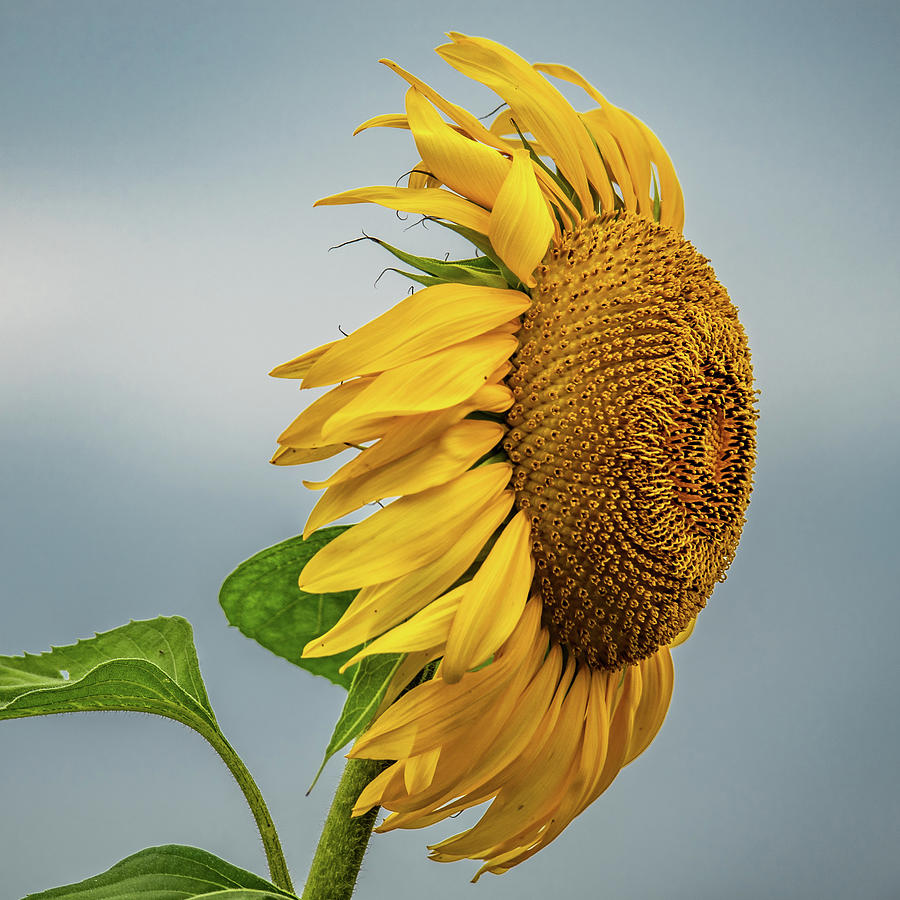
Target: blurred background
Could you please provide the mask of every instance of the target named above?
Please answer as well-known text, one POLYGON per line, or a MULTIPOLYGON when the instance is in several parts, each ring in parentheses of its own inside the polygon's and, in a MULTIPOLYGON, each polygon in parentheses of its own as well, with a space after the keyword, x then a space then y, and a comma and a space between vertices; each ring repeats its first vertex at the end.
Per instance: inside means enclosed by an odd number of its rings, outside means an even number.
MULTIPOLYGON (((38 652, 140 618, 179 613, 193 622, 202 669, 219 721, 265 792, 300 886, 342 765, 333 759, 311 797, 304 797, 343 701, 342 691, 266 653, 227 625, 216 601, 220 581, 242 558, 298 532, 316 497, 301 486, 302 471, 268 466, 276 436, 307 401, 292 383, 267 379, 270 367, 355 327, 403 297, 407 284, 391 272, 372 284, 389 259, 373 245, 328 248, 366 231, 436 256, 454 248, 442 228, 413 228, 379 207, 310 208, 316 198, 349 187, 392 182, 419 159, 407 134, 379 129, 351 138, 353 127, 373 114, 402 111, 404 84, 375 60, 388 55, 479 115, 499 102, 431 53, 449 29, 494 37, 533 61, 567 62, 655 129, 675 161, 686 196, 686 235, 713 263, 748 329, 761 398, 757 483, 742 548, 688 643, 676 652, 676 691, 668 719, 656 742, 557 842, 511 874, 467 885, 477 865, 428 863, 425 849, 462 823, 373 838, 357 897, 541 897, 565 884, 572 895, 617 898, 886 898, 899 896, 896 666, 900 420, 898 409, 897 99, 900 8, 895 2, 701 3, 483 2, 124 2, 4 0, 0 4, 0 572, 0 653, 38 652)), ((198 845, 248 869, 265 872, 263 852, 238 789, 201 737, 164 719, 114 713, 11 721, 0 726, 0 898, 87 878, 144 846, 171 842, 198 845)))

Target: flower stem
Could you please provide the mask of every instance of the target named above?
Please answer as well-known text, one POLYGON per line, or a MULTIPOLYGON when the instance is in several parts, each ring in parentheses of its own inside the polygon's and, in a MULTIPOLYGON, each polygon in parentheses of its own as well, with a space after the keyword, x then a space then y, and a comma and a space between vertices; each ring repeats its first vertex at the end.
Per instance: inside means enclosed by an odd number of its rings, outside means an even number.
POLYGON ((381 760, 351 759, 346 766, 324 825, 301 900, 349 900, 353 892, 366 848, 373 828, 378 810, 377 806, 361 817, 351 818, 351 811, 363 788, 390 763, 381 760))

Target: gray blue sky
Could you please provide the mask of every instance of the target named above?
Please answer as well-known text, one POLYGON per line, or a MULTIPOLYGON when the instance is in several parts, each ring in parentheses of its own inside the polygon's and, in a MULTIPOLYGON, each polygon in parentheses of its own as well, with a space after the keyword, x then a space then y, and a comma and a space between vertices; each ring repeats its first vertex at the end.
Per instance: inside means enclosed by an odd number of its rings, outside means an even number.
MULTIPOLYGON (((391 213, 371 207, 312 210, 315 198, 348 187, 392 182, 418 159, 407 135, 391 132, 350 133, 364 118, 402 109, 403 85, 375 60, 388 55, 480 114, 497 104, 431 52, 450 28, 494 37, 535 61, 568 62, 655 129, 673 157, 686 194, 686 235, 712 262, 739 307, 750 338, 761 397, 757 485, 742 548, 688 643, 676 653, 676 698, 656 743, 555 844, 512 874, 467 885, 475 866, 430 864, 423 849, 449 829, 375 837, 357 897, 542 897, 567 882, 573 894, 637 900, 896 897, 899 892, 896 663, 900 421, 898 415, 897 117, 899 16, 897 3, 595 3, 443 3, 57 2, 1 0, 0 5, 0 560, 0 652, 37 651, 139 618, 179 613, 193 621, 206 683, 224 730, 258 777, 301 885, 341 765, 333 760, 311 798, 303 797, 342 701, 340 691, 267 654, 226 625, 215 600, 220 581, 243 557, 299 531, 313 501, 295 470, 267 466, 274 437, 301 407, 294 385, 266 378, 271 366, 359 324, 402 297, 406 285, 389 275, 372 285, 385 260, 370 246, 327 249, 365 230, 440 254, 449 247, 442 233, 403 230, 391 213)), ((199 737, 169 722, 135 715, 97 714, 4 723, 0 729, 0 900, 89 876, 146 845, 173 842, 199 845, 248 868, 263 872, 264 858, 238 790, 199 737)))

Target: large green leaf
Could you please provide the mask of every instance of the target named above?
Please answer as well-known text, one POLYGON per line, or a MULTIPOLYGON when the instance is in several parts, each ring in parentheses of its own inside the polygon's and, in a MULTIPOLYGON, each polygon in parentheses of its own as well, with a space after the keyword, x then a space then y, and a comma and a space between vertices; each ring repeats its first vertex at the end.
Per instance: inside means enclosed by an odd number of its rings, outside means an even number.
POLYGON ((372 656, 365 657, 356 669, 343 709, 333 731, 321 765, 309 790, 311 791, 328 761, 334 754, 364 731, 374 716, 392 678, 405 658, 405 654, 377 654, 372 656))
POLYGON ((221 756, 244 793, 260 831, 274 877, 282 883, 291 884, 277 836, 265 803, 249 772, 219 729, 201 678, 190 624, 182 617, 161 617, 151 620, 134 622, 70 646, 54 648, 40 655, 0 656, 0 720, 67 712, 114 710, 152 713, 181 722, 201 734, 221 756))
POLYGON ((54 648, 40 655, 0 656, 0 720, 56 713, 115 709, 154 713, 180 721, 208 736, 209 732, 220 733, 202 681, 189 623, 181 617, 161 617, 153 620, 137 621, 70 646, 54 648))
POLYGON ((219 599, 229 623, 270 651, 315 674, 323 676, 346 688, 350 687, 355 672, 339 673, 340 666, 354 654, 355 650, 325 658, 302 659, 301 654, 304 646, 311 640, 322 635, 336 623, 355 596, 355 591, 326 594, 312 594, 299 590, 298 576, 305 565, 316 552, 351 526, 336 526, 318 530, 306 540, 295 537, 263 550, 244 562, 228 576, 221 588, 219 599))
POLYGON ((279 900, 296 897, 276 887, 261 877, 233 865, 203 850, 187 846, 167 845, 143 850, 123 860, 104 873, 77 883, 29 895, 24 900, 147 900, 197 900, 204 898, 219 900, 279 900))

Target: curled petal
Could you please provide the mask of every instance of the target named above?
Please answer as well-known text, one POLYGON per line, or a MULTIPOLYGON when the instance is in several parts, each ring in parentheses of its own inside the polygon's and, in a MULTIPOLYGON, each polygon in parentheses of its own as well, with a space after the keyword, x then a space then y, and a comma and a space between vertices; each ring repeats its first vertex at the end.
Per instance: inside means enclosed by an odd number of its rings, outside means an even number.
POLYGON ((505 263, 520 279, 525 285, 531 287, 535 285, 534 271, 544 256, 554 232, 554 222, 534 173, 528 151, 516 149, 512 167, 498 195, 490 218, 489 235, 492 244, 505 263))

